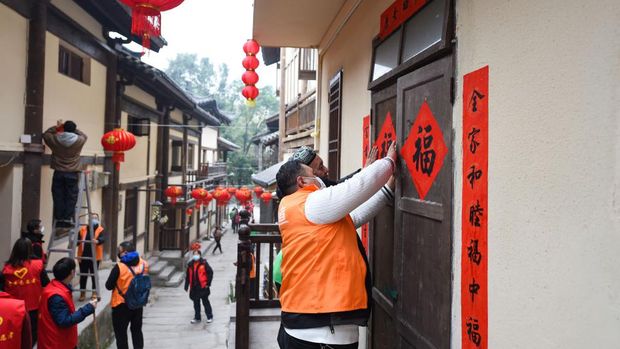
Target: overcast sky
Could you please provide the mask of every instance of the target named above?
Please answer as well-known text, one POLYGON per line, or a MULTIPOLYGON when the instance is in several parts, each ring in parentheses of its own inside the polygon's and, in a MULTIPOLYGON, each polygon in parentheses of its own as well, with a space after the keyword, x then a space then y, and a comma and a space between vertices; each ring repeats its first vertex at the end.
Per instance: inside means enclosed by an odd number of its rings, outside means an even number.
MULTIPOLYGON (((162 13, 162 35, 168 43, 159 53, 149 52, 142 60, 162 70, 167 68, 169 61, 179 53, 196 53, 200 57, 209 57, 216 66, 222 63, 226 63, 230 70, 230 79, 240 79, 244 69, 240 63, 245 56, 242 48, 243 44, 252 37, 253 0, 185 0, 180 6, 162 13)), ((260 67, 256 70, 260 77, 258 87, 269 85, 275 86, 276 73, 275 64, 265 67, 259 53, 260 67)), ((138 44, 130 47, 136 51, 142 51, 138 44)))

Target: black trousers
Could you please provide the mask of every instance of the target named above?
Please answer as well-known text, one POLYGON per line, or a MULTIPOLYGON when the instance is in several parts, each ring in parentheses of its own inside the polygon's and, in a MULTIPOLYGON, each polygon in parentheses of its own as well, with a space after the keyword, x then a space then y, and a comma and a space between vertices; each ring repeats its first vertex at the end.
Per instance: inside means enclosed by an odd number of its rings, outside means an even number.
POLYGON ((144 345, 142 330, 143 308, 131 310, 123 303, 112 309, 112 322, 116 340, 117 349, 128 349, 128 343, 127 328, 129 325, 131 333, 133 348, 136 349, 143 349, 144 345))
POLYGON ((205 296, 193 298, 193 302, 195 313, 194 319, 199 320, 201 320, 201 300, 204 307, 207 318, 208 319, 212 319, 213 317, 212 308, 210 302, 208 298, 209 296, 207 295, 203 295, 205 296))
POLYGON ((53 175, 52 184, 53 210, 54 218, 57 220, 63 220, 70 221, 74 219, 75 207, 79 191, 79 172, 65 172, 56 170, 53 175))
POLYGON ((220 241, 216 240, 216 246, 214 248, 212 253, 214 254, 215 253, 218 248, 222 254, 223 253, 221 243, 220 241))
POLYGON ((277 339, 279 345, 281 349, 358 349, 358 342, 352 344, 342 345, 315 343, 302 340, 291 336, 287 333, 281 324, 279 331, 277 339))
MULTIPOLYGON (((80 273, 89 273, 94 274, 94 268, 93 265, 92 260, 81 260, 79 263, 79 267, 80 273)), ((86 289, 87 284, 88 276, 84 275, 80 275, 80 289, 86 289)), ((91 277, 92 283, 92 289, 95 289, 95 279, 94 275, 91 277)), ((99 270, 100 261, 97 261, 97 267, 99 270)), ((89 246, 85 246, 85 249, 91 247, 89 246)), ((84 253, 83 256, 87 257, 84 253)))
POLYGON ((38 319, 38 310, 33 310, 28 312, 29 314, 31 327, 32 335, 32 342, 33 348, 36 343, 38 338, 37 335, 38 327, 37 329, 38 319))

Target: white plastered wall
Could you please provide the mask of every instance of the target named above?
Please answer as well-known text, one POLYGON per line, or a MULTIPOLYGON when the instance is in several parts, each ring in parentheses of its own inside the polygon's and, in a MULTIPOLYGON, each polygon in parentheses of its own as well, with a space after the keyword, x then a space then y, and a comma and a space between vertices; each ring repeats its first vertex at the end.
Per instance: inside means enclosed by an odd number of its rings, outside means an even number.
POLYGON ((97 38, 102 41, 106 38, 103 37, 101 24, 95 19, 92 17, 78 5, 74 1, 66 0, 52 0, 50 3, 58 8, 73 20, 83 27, 97 38))
POLYGON ((4 227, 0 232, 0 241, 2 241, 0 249, 0 261, 4 261, 9 258, 11 249, 15 241, 19 238, 21 229, 22 176, 23 170, 21 165, 0 167, 0 221, 4 227))
MULTIPOLYGON (((382 11, 390 5, 392 1, 363 1, 356 10, 333 41, 329 47, 320 47, 319 51, 321 64, 319 73, 321 81, 320 116, 320 154, 327 165, 327 157, 329 130, 329 109, 328 100, 329 82, 339 70, 343 69, 342 96, 341 155, 341 175, 346 175, 361 167, 362 157, 362 121, 363 117, 370 114, 371 104, 371 95, 367 88, 372 54, 372 41, 379 31, 379 17, 382 11)), ((344 20, 340 17, 331 26, 337 26, 344 20)))
POLYGON ((0 75, 2 79, 0 86, 0 123, 4 126, 0 127, 0 150, 20 151, 24 148, 19 143, 19 136, 24 132, 24 118, 25 112, 24 105, 26 78, 27 45, 28 29, 28 20, 4 5, 0 3, 0 51, 11 54, 3 55, 2 64, 0 64, 0 75))
MULTIPOLYGON (((120 180, 121 183, 128 183, 140 181, 155 177, 156 171, 157 135, 157 124, 149 121, 150 132, 150 136, 142 136, 136 136, 136 145, 130 150, 125 152, 125 162, 121 163, 120 180), (147 154, 149 159, 148 162, 148 174, 147 171, 147 154), (150 145, 149 142, 149 137, 150 137, 150 145)), ((128 130, 128 114, 124 110, 121 114, 121 127, 128 130)), ((136 117, 140 117, 140 115, 133 115, 136 117)))
POLYGON ((490 68, 489 107, 489 300, 489 348, 615 348, 620 341, 620 282, 618 271, 620 260, 620 114, 618 110, 620 90, 620 2, 611 0, 589 3, 558 1, 516 1, 471 0, 457 2, 457 99, 454 109, 456 172, 455 180, 454 287, 452 347, 459 348, 461 341, 460 304, 461 194, 462 76, 487 64, 490 68))

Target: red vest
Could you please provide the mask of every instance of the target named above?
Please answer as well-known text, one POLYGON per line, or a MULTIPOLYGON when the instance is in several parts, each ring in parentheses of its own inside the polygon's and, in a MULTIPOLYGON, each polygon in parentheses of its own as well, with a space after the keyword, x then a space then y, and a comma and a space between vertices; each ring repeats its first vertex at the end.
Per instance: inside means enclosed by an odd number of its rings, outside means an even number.
POLYGON ((76 325, 66 328, 59 327, 54 321, 49 311, 48 301, 52 296, 57 295, 61 296, 68 306, 71 313, 75 313, 75 308, 70 290, 58 280, 54 279, 44 288, 39 311, 38 332, 38 349, 74 349, 78 343, 78 326, 76 325))
POLYGON ((17 299, 23 300, 25 303, 27 311, 38 310, 42 290, 40 276, 43 269, 43 261, 38 259, 34 259, 32 260, 26 261, 22 267, 15 267, 9 264, 6 264, 2 272, 5 277, 5 291, 17 299))
POLYGON ((190 288, 193 287, 193 278, 195 273, 197 273, 199 282, 201 287, 202 288, 206 288, 208 283, 208 278, 206 268, 206 264, 199 263, 194 261, 191 266, 188 266, 189 282, 190 288))
POLYGON ((0 292, 0 349, 12 349, 21 348, 22 343, 21 342, 22 327, 26 313, 24 301, 12 298, 11 295, 5 292, 0 292))

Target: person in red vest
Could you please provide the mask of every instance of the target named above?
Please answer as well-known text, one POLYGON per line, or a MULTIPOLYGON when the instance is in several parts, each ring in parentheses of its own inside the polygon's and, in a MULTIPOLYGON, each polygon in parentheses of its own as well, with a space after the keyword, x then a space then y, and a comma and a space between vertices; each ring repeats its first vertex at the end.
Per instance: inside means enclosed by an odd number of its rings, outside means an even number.
MULTIPOLYGON (((94 267, 92 257, 91 243, 83 241, 87 241, 92 240, 89 226, 82 226, 79 233, 79 240, 77 253, 79 262, 79 269, 81 274, 89 273, 94 274, 94 267)), ((96 257, 97 268, 98 270, 103 257, 103 244, 104 242, 103 229, 97 219, 93 219, 93 228, 95 232, 94 237, 96 241, 95 257, 96 257)), ((80 289, 82 290, 86 289, 88 279, 88 275, 80 275, 80 289)), ((81 291, 78 301, 85 301, 85 291, 81 291)), ((95 275, 91 276, 93 289, 95 288, 95 275)), ((97 298, 96 292, 92 293, 91 298, 97 298)))
POLYGON ((10 294, 3 292, 4 278, 0 274, 0 349, 29 349, 33 347, 31 336, 30 320, 25 305, 24 301, 13 298, 10 294))
POLYGON ((44 288, 40 305, 40 316, 38 330, 39 343, 38 344, 38 349, 72 349, 77 348, 78 342, 78 331, 77 324, 81 322, 88 316, 94 313, 97 305, 97 300, 93 299, 76 311, 72 296, 72 289, 71 282, 75 275, 76 265, 75 261, 70 258, 66 257, 59 260, 53 267, 53 273, 55 278, 44 288))
POLYGON ((39 304, 43 288, 49 283, 49 279, 45 270, 42 259, 31 259, 33 255, 33 249, 31 241, 26 238, 20 238, 15 242, 9 259, 4 266, 2 273, 5 281, 4 290, 15 298, 25 302, 26 311, 28 311, 31 323, 32 339, 34 345, 37 341, 37 322, 38 318, 39 304))
POLYGON ((199 244, 194 244, 194 249, 192 257, 188 264, 185 281, 185 291, 189 291, 189 298, 193 301, 195 313, 194 318, 191 322, 192 324, 201 323, 201 301, 202 301, 207 318, 206 322, 211 324, 213 316, 212 308, 208 298, 210 294, 210 287, 213 276, 213 270, 205 259, 202 258, 199 244))

